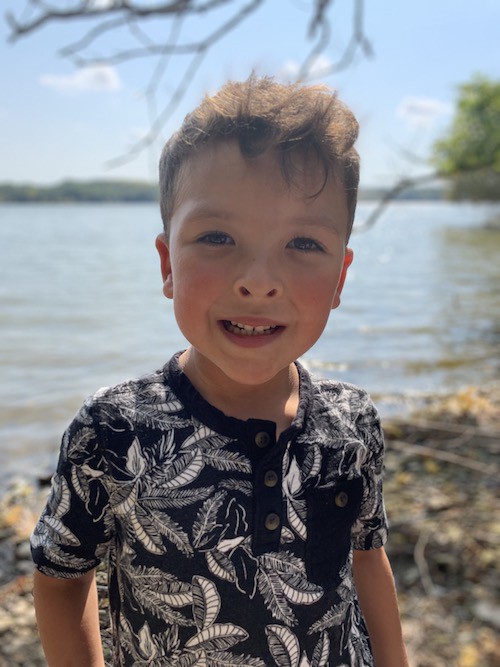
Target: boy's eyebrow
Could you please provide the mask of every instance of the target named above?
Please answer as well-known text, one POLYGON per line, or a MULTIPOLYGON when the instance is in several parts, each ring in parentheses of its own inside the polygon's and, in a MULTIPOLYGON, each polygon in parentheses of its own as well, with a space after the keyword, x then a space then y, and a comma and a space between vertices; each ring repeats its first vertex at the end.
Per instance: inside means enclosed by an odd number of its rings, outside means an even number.
POLYGON ((293 218, 293 223, 315 226, 325 227, 329 229, 334 228, 336 220, 335 216, 319 215, 312 215, 310 216, 304 216, 293 218))
MULTIPOLYGON (((229 211, 207 204, 202 203, 194 204, 189 210, 186 216, 188 220, 199 221, 210 219, 230 220, 235 216, 229 211)), ((336 216, 322 215, 308 215, 304 216, 299 216, 291 218, 291 223, 297 225, 305 225, 313 227, 321 227, 332 232, 339 233, 337 222, 341 224, 341 219, 337 220, 336 216)))
POLYGON ((189 210, 187 216, 190 219, 199 219, 199 220, 216 218, 223 219, 228 219, 232 217, 230 213, 222 209, 211 206, 204 204, 196 204, 191 208, 189 210))
POLYGON ((345 226, 345 222, 341 216, 337 217, 333 215, 332 216, 326 215, 314 215, 310 216, 298 217, 292 220, 293 223, 299 225, 314 228, 320 228, 332 233, 339 237, 341 237, 344 231, 345 226))

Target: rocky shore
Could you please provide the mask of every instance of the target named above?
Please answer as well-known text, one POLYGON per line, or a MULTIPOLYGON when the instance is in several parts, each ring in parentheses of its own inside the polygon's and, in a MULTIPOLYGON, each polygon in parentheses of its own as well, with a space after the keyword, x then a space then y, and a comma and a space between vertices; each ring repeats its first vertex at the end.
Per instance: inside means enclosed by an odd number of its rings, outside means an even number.
MULTIPOLYGON (((500 667, 500 579, 498 565, 500 558, 499 452, 500 448, 500 387, 480 391, 472 388, 436 402, 405 420, 393 420, 385 425, 387 446, 385 495, 392 530, 388 550, 397 580, 404 631, 412 667, 500 667)), ((23 480, 15 480, 0 502, 0 667, 42 667, 46 665, 37 634, 31 591, 33 570, 29 553, 28 538, 47 494, 47 485, 34 486, 23 480)), ((104 570, 98 574, 104 642, 108 645, 105 576, 104 570)))

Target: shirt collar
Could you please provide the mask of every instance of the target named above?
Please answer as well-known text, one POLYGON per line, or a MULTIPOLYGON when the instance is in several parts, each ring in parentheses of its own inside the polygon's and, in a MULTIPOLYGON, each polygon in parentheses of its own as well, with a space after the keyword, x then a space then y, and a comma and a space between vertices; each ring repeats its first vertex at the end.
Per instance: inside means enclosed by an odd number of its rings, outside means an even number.
MULTIPOLYGON (((190 414, 207 426, 223 435, 234 437, 246 436, 249 431, 262 430, 275 432, 275 425, 272 421, 251 419, 245 421, 226 415, 203 398, 179 366, 179 358, 182 352, 177 352, 163 368, 164 379, 190 414)), ((299 404, 297 413, 291 424, 281 435, 289 439, 298 435, 304 428, 312 399, 312 383, 309 373, 297 360, 295 363, 299 377, 299 404)))

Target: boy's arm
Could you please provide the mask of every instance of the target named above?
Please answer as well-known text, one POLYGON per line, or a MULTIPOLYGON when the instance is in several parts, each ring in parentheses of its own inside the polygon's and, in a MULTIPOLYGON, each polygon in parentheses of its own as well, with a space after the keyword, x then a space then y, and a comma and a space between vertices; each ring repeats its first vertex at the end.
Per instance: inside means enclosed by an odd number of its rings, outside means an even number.
POLYGON ((376 667, 408 667, 408 661, 403 641, 395 586, 392 571, 384 547, 367 551, 353 550, 353 565, 354 579, 362 612, 366 622, 372 647, 376 667))
POLYGON ((43 647, 49 667, 104 667, 104 662, 99 624, 97 590, 93 571, 74 579, 59 579, 47 576, 36 570, 34 578, 34 593, 36 616, 43 647))

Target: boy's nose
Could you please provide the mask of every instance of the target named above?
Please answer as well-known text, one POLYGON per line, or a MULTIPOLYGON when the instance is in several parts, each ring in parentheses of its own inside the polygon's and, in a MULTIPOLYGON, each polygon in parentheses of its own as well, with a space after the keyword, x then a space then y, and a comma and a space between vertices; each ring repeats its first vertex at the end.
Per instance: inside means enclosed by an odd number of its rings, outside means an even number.
MULTIPOLYGON (((239 288, 240 294, 244 296, 260 296, 260 290, 253 289, 252 291, 243 285, 240 285, 239 288)), ((266 293, 262 293, 263 296, 274 297, 277 293, 277 288, 272 288, 266 293)))
POLYGON ((238 277, 235 281, 234 288, 240 296, 246 297, 267 298, 279 296, 283 290, 283 286, 281 281, 276 274, 267 263, 252 261, 240 272, 238 277))

